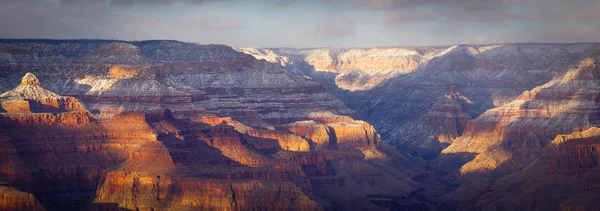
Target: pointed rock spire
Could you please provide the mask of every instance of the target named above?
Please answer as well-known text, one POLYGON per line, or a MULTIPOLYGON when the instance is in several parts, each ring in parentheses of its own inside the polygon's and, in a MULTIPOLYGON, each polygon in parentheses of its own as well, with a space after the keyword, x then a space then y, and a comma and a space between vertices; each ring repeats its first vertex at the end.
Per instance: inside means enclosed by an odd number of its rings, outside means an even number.
POLYGON ((37 77, 33 74, 29 72, 25 74, 21 81, 21 85, 31 85, 40 86, 40 83, 37 77))

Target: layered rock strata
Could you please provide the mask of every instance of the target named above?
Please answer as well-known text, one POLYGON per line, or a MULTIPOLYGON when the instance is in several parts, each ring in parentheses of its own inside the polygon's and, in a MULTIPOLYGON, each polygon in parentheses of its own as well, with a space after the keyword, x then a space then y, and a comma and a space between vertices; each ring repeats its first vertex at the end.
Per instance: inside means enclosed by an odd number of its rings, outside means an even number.
MULTIPOLYGON (((443 152, 447 154, 464 152, 479 154, 474 160, 464 165, 461 169, 462 173, 493 170, 512 157, 528 157, 533 160, 539 156, 543 148, 547 146, 556 135, 569 132, 576 128, 583 128, 593 125, 599 109, 597 99, 600 94, 600 71, 594 59, 585 59, 566 73, 557 77, 546 84, 525 92, 512 102, 490 110, 468 123, 463 136, 458 139, 443 152)), ((506 167, 520 169, 530 163, 513 162, 513 165, 505 165, 506 167)))
POLYGON ((562 209, 567 210, 571 209, 592 210, 600 208, 596 201, 600 197, 598 193, 600 172, 598 166, 599 157, 597 152, 600 146, 600 127, 576 129, 573 133, 558 135, 544 151, 541 157, 519 173, 508 176, 495 182, 490 191, 479 199, 476 206, 485 209, 520 209, 526 207, 530 209, 562 209), (562 191, 554 191, 558 189, 562 191))
POLYGON ((402 126, 399 131, 406 135, 402 136, 398 136, 399 140, 396 140, 397 148, 402 149, 407 152, 414 155, 425 158, 436 158, 443 149, 454 142, 454 140, 462 135, 471 117, 463 111, 463 107, 470 108, 474 103, 466 97, 461 94, 454 85, 450 85, 446 93, 434 101, 426 113, 422 115, 421 119, 414 123, 409 123, 402 126))
MULTIPOLYGON (((381 151, 389 146, 379 142, 378 133, 368 123, 322 111, 308 115, 315 124, 329 128, 327 147, 316 147, 312 135, 286 130, 287 124, 269 128, 254 128, 229 118, 203 116, 186 119, 178 118, 168 109, 160 111, 154 110, 143 113, 127 111, 112 115, 91 114, 85 110, 65 111, 32 110, 28 112, 6 111, 0 113, 0 180, 14 189, 0 189, 0 207, 11 209, 45 210, 123 210, 245 210, 250 209, 301 210, 346 209, 354 208, 371 209, 394 206, 409 208, 434 206, 434 201, 420 190, 425 188, 411 178, 424 173, 413 168, 409 169, 398 164, 411 161, 403 155, 381 151)), ((35 82, 37 96, 48 92, 35 82)), ((53 93, 44 98, 64 98, 53 93)), ((24 78, 33 78, 30 73, 24 78)))
POLYGON ((551 146, 552 140, 559 134, 566 134, 576 129, 592 127, 596 125, 597 114, 599 110, 597 100, 600 93, 599 70, 594 59, 589 58, 583 60, 567 72, 558 76, 546 84, 525 92, 514 101, 486 112, 468 123, 463 135, 442 152, 440 166, 444 166, 444 181, 460 186, 448 194, 449 199, 457 202, 467 207, 476 202, 480 195, 487 192, 495 180, 513 174, 518 174, 542 157, 546 149, 551 146), (457 166, 457 173, 449 173, 452 166, 457 166))
POLYGON ((45 88, 58 94, 77 97, 94 113, 112 115, 128 111, 147 112, 169 108, 177 118, 190 118, 206 116, 210 113, 223 117, 230 117, 252 127, 267 128, 275 124, 285 124, 306 119, 310 112, 325 109, 341 115, 355 115, 342 102, 327 93, 322 85, 308 79, 293 76, 286 73, 281 66, 258 60, 251 56, 240 53, 227 46, 221 45, 204 45, 171 41, 144 41, 140 42, 92 41, 2 40, 0 50, 5 56, 0 63, 0 72, 1 76, 0 90, 7 90, 13 85, 9 79, 15 78, 25 70, 30 70, 44 81, 45 88))
MULTIPOLYGON (((346 105, 358 112, 360 118, 374 125, 381 134, 384 140, 403 141, 412 134, 412 130, 405 130, 412 125, 417 125, 428 111, 432 103, 444 94, 448 85, 455 85, 465 97, 474 102, 473 106, 463 108, 463 112, 474 118, 492 108, 501 106, 512 101, 522 92, 545 84, 555 76, 566 72, 569 66, 576 65, 582 57, 598 55, 599 45, 594 43, 584 44, 510 44, 488 45, 465 45, 442 47, 413 47, 354 49, 260 49, 265 51, 239 50, 271 61, 286 57, 290 61, 284 63, 288 72, 323 82, 331 93, 344 101, 346 105), (382 65, 388 63, 402 64, 398 61, 413 61, 404 63, 412 65, 382 65), (272 51, 276 56, 265 57, 267 50, 272 51), (398 74, 388 74, 391 67, 398 74), (383 80, 370 80, 378 78, 383 80)), ((407 146, 407 143, 400 143, 396 146, 407 146)), ((435 130, 429 136, 437 136, 435 130)))

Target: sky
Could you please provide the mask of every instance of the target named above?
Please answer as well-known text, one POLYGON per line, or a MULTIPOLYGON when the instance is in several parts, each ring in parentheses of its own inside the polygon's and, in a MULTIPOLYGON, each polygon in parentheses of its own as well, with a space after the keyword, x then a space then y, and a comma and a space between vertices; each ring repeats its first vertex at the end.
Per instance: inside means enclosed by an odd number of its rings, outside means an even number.
POLYGON ((0 38, 96 39, 140 40, 159 39, 169 39, 189 42, 210 43, 255 47, 292 47, 296 48, 333 47, 431 46, 463 44, 515 43, 534 42, 556 43, 577 42, 600 42, 600 0, 0 0, 0 38))

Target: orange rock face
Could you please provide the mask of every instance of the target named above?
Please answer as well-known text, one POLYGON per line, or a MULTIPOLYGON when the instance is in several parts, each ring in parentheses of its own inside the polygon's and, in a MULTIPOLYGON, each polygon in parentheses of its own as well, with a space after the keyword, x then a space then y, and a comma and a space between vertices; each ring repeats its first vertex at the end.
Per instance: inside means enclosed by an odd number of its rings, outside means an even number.
MULTIPOLYGON (((525 92, 512 102, 487 111, 467 124, 464 134, 442 152, 440 166, 458 165, 458 171, 444 175, 447 182, 461 185, 446 196, 460 202, 465 209, 474 209, 472 205, 477 202, 479 207, 502 207, 510 209, 517 209, 527 207, 538 207, 535 209, 559 209, 553 199, 543 197, 543 187, 534 187, 529 184, 507 182, 512 178, 519 175, 526 177, 529 183, 536 184, 532 177, 523 175, 533 170, 533 165, 548 156, 557 141, 562 139, 561 135, 556 139, 557 135, 595 126, 593 120, 599 109, 597 99, 600 95, 599 70, 593 59, 585 59, 565 73, 556 77, 548 83, 525 92), (480 198, 492 188, 498 188, 504 191, 523 191, 527 195, 510 195, 496 203, 497 198, 480 198), (501 189, 491 182, 501 177, 498 183, 504 185, 501 189), (508 205, 502 205, 506 201, 508 205)), ((563 154, 560 158, 556 157, 556 162, 565 167, 572 166, 586 167, 595 160, 594 155, 595 147, 582 145, 574 148, 568 148, 566 143, 562 148, 555 148, 563 154)), ((547 188, 554 180, 543 179, 547 188)))
POLYGON ((525 207, 548 210, 553 209, 573 209, 590 210, 599 209, 595 200, 600 196, 597 191, 600 186, 600 172, 598 168, 600 157, 596 152, 600 149, 600 128, 593 127, 586 130, 575 132, 570 134, 558 135, 544 151, 541 157, 521 172, 501 179, 492 186, 491 190, 478 200, 477 207, 484 209, 518 209, 525 207), (562 191, 552 191, 558 189, 562 191))
POLYGON ((593 60, 584 60, 578 66, 573 68, 564 75, 558 77, 544 85, 524 93, 512 102, 486 112, 477 118, 468 123, 463 136, 458 139, 449 147, 442 152, 447 154, 463 152, 479 154, 474 160, 464 165, 461 169, 462 173, 494 170, 512 156, 520 156, 524 158, 524 162, 513 162, 513 165, 505 165, 506 169, 517 170, 523 168, 533 161, 535 157, 541 155, 543 148, 548 145, 557 134, 571 132, 575 128, 581 128, 590 126, 589 119, 594 117, 598 109, 596 99, 600 92, 600 87, 597 76, 600 72, 593 60))
POLYGON ((144 77, 149 78, 155 77, 152 71, 147 68, 143 67, 125 67, 118 65, 111 65, 113 66, 109 67, 107 75, 110 77, 118 79, 130 79, 136 77, 140 77, 140 78, 144 77))
POLYGON ((26 193, 22 192, 10 187, 4 186, 0 186, 0 210, 12 210, 35 211, 40 211, 44 209, 35 198, 34 194, 26 193))
POLYGON ((326 112, 316 112, 309 115, 312 120, 306 121, 300 121, 286 125, 281 128, 291 133, 295 134, 308 140, 318 147, 328 146, 337 147, 337 146, 348 147, 354 149, 372 149, 376 150, 380 138, 373 126, 363 121, 355 120, 346 116, 341 116, 326 112))
POLYGON ((24 100, 5 100, 7 101, 0 102, 0 111, 11 112, 27 112, 31 111, 29 102, 24 100))
MULTIPOLYGON (((40 205, 47 209, 87 207, 98 210, 130 209, 149 210, 186 210, 209 209, 227 210, 250 209, 293 209, 312 210, 330 207, 378 207, 369 202, 369 193, 382 193, 393 196, 409 194, 416 185, 398 170, 382 170, 380 165, 389 165, 390 160, 377 149, 378 137, 372 126, 360 121, 324 124, 319 122, 319 126, 329 127, 338 139, 334 144, 340 149, 324 148, 318 151, 309 148, 304 152, 291 152, 281 147, 260 149, 253 147, 252 141, 280 139, 286 141, 281 134, 308 142, 304 138, 281 131, 275 131, 278 137, 271 138, 253 137, 251 131, 243 135, 227 124, 208 125, 201 123, 175 119, 170 111, 159 113, 146 114, 127 112, 108 119, 93 119, 85 123, 50 123, 59 116, 77 113, 69 112, 54 114, 43 113, 19 114, 19 118, 28 119, 44 116, 44 121, 3 121, 0 140, 1 180, 40 197, 40 205), (384 181, 376 187, 365 181, 378 180, 384 181), (28 169, 47 172, 43 175, 31 173, 28 169), (66 190, 78 197, 60 195, 66 190), (395 191, 383 192, 384 187, 394 187, 395 191), (348 185, 358 189, 344 189, 348 185), (338 194, 354 190, 351 194, 338 194), (48 181, 42 185, 36 181, 48 181), (346 204, 354 200, 353 205, 346 204)), ((4 113, 4 118, 12 118, 13 114, 4 113)))
POLYGON ((332 140, 331 134, 332 132, 329 127, 323 124, 320 124, 316 122, 311 120, 312 121, 301 121, 289 124, 285 129, 291 133, 295 134, 304 138, 318 145, 325 145, 334 144, 332 140))
POLYGON ((279 131, 261 130, 254 130, 247 133, 249 136, 268 139, 272 139, 277 140, 280 147, 285 150, 292 151, 305 152, 310 151, 310 146, 308 141, 296 135, 283 132, 279 131))

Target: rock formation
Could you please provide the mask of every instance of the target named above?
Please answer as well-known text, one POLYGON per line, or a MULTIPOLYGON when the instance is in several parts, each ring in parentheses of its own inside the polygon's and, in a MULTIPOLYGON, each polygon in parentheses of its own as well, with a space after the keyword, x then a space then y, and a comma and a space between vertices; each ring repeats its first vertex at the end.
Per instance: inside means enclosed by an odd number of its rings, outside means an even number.
POLYGON ((20 85, 9 91, 0 95, 0 110, 3 110, 11 112, 47 112, 68 111, 85 110, 82 104, 76 99, 72 97, 63 97, 56 94, 41 87, 38 79, 33 73, 27 73, 22 79, 20 85))
MULTIPOLYGON (((380 208, 391 203, 404 207, 433 207, 435 202, 424 193, 418 192, 422 187, 412 179, 413 174, 422 174, 419 169, 402 167, 398 162, 406 162, 408 158, 394 153, 385 153, 378 148, 387 146, 379 141, 379 136, 373 127, 367 123, 326 111, 318 111, 306 115, 304 120, 326 128, 327 147, 316 147, 312 135, 288 130, 294 123, 261 128, 253 128, 231 118, 222 118, 209 115, 180 118, 168 109, 159 110, 155 107, 142 113, 127 110, 109 115, 90 112, 78 102, 77 106, 62 106, 58 109, 26 109, 22 111, 7 109, 0 113, 0 178, 7 186, 0 186, 0 207, 8 209, 37 210, 91 209, 96 210, 136 209, 141 210, 190 210, 205 209, 218 210, 275 209, 282 210, 293 209, 308 210, 362 208, 380 208)), ((23 79, 24 83, 2 95, 4 100, 22 100, 28 102, 64 102, 56 99, 75 98, 62 96, 44 89, 33 74, 27 73, 23 79)), ((115 101, 87 101, 91 104, 128 102, 126 98, 115 101)))
POLYGON ((398 136, 399 140, 396 140, 397 148, 402 149, 407 152, 414 155, 426 158, 434 158, 438 156, 442 149, 453 143, 455 139, 461 136, 465 128, 471 117, 463 111, 463 106, 468 107, 472 107, 474 103, 460 93, 454 85, 450 85, 446 93, 434 101, 426 113, 422 115, 421 119, 415 123, 409 123, 402 126, 400 130, 404 135, 398 136))
POLYGON ((112 115, 128 111, 144 112, 169 108, 177 118, 189 118, 206 116, 210 113, 225 117, 230 117, 252 127, 265 128, 307 119, 308 113, 319 110, 328 110, 337 114, 355 116, 354 112, 346 107, 342 102, 329 94, 321 84, 308 79, 292 76, 286 73, 282 67, 238 52, 227 46, 221 45, 206 45, 169 41, 118 42, 110 41, 70 41, 54 42, 39 40, 3 40, 1 45, 6 46, 2 52, 10 55, 12 63, 0 62, 1 83, 0 90, 9 90, 13 84, 7 79, 17 77, 16 74, 24 74, 23 70, 37 70, 33 72, 44 81, 45 88, 61 95, 78 97, 93 113, 112 115))
POLYGON ((533 209, 577 209, 588 210, 599 209, 596 201, 600 196, 597 190, 600 186, 598 165, 599 157, 597 153, 600 142, 600 128, 593 127, 586 129, 578 129, 570 134, 558 135, 544 151, 542 156, 521 172, 503 178, 494 183, 490 191, 480 198, 476 205, 484 209, 518 209, 522 207, 527 207, 533 209), (554 191, 559 189, 562 191, 554 191))
MULTIPOLYGON (((410 136, 413 131, 404 129, 413 125, 417 125, 434 101, 444 94, 448 85, 454 84, 464 96, 473 101, 475 105, 462 108, 464 112, 473 118, 490 109, 511 102, 522 92, 545 84, 556 75, 565 73, 569 66, 577 64, 582 57, 596 55, 600 47, 597 43, 588 44, 513 44, 491 45, 465 45, 442 47, 413 47, 354 49, 288 49, 284 48, 268 49, 278 56, 287 58, 291 61, 285 64, 288 72, 302 76, 307 76, 326 85, 329 91, 343 101, 349 107, 357 111, 360 118, 374 125, 384 140, 401 141, 410 136), (381 65, 387 62, 408 65, 381 65), (395 74, 390 74, 390 68, 395 70, 395 74), (353 65, 362 63, 367 65, 353 65)), ((255 56, 255 51, 242 50, 255 56)), ((400 143, 396 146, 406 146, 406 143, 400 143)), ((434 132, 429 136, 438 136, 434 132)))
POLYGON ((5 210, 20 210, 27 211, 44 210, 44 209, 35 198, 35 196, 29 193, 25 193, 17 190, 13 188, 5 186, 0 186, 0 209, 5 210))
MULTIPOLYGON (((597 108, 598 82, 596 61, 581 58, 597 59, 600 54, 599 44, 585 44, 516 44, 476 46, 468 45, 432 48, 397 48, 415 52, 411 56, 420 62, 409 71, 394 75, 386 75, 385 68, 373 66, 355 66, 347 70, 341 68, 354 61, 339 61, 345 52, 359 52, 355 49, 269 49, 276 55, 264 58, 289 58, 290 62, 282 63, 290 73, 311 78, 324 83, 332 93, 341 99, 351 108, 357 110, 359 116, 375 126, 385 140, 392 141, 399 150, 432 160, 447 144, 451 144, 438 159, 430 161, 429 168, 437 170, 436 179, 452 188, 441 199, 470 210, 476 202, 478 208, 493 208, 503 202, 487 206, 493 199, 480 199, 497 179, 520 171, 539 158, 556 135, 570 132, 574 129, 597 125, 599 117, 597 108), (451 91, 443 92, 449 84, 455 86, 461 92, 457 96, 451 91), (383 77, 382 83, 377 83, 369 79, 383 77)), ((512 200, 520 204, 503 208, 522 209, 526 200, 517 200, 519 195, 512 200)), ((406 58, 406 53, 389 53, 390 60, 406 58)), ((378 53, 363 54, 376 64, 378 53)), ((390 52, 385 48, 365 50, 366 51, 390 52)), ((302 134, 309 130, 305 126, 298 129, 302 134)), ((554 203, 548 203, 553 210, 558 206, 554 203)), ((513 187, 512 192, 522 191, 513 187)), ((253 51, 241 50, 254 55, 253 51)), ((356 62, 362 60, 354 56, 356 62)))
MULTIPOLYGON (((463 152, 480 154, 474 160, 468 163, 461 168, 462 173, 493 170, 511 157, 521 156, 535 159, 557 134, 569 132, 576 128, 583 128, 593 125, 589 120, 595 118, 599 108, 596 99, 600 94, 600 70, 593 59, 585 59, 575 67, 544 85, 525 92, 512 102, 491 110, 487 111, 469 123, 466 128, 464 135, 457 140, 443 152, 448 154, 463 152)), ((508 168, 520 169, 530 164, 513 162, 513 165, 505 165, 508 168)))
MULTIPOLYGON (((459 175, 462 175, 461 187, 449 193, 448 197, 465 205, 471 203, 489 188, 494 179, 500 178, 516 172, 521 172, 541 157, 552 141, 559 134, 565 134, 577 129, 595 126, 594 120, 598 112, 598 106, 597 99, 600 94, 599 71, 594 59, 589 58, 583 60, 567 72, 558 76, 546 84, 525 92, 515 100, 507 104, 487 111, 475 119, 469 122, 463 135, 442 152, 442 165, 450 166, 459 162, 459 175)), ((456 175, 450 174, 446 175, 448 180, 457 182, 456 175)))
POLYGON ((267 49, 237 48, 245 54, 223 45, 208 45, 173 41, 33 40, 0 40, 0 92, 7 92, 0 96, 0 209, 57 210, 61 209, 116 210, 219 210, 276 209, 280 210, 363 209, 517 209, 529 206, 544 209, 593 209, 595 164, 595 129, 600 121, 600 113, 597 109, 599 88, 596 59, 600 56, 598 44, 516 44, 472 46, 354 49, 267 49), (540 193, 552 190, 552 183, 565 189, 561 194, 535 197, 540 193), (581 181, 577 175, 583 171, 589 180, 581 181), (549 160, 551 167, 539 167, 549 160))

